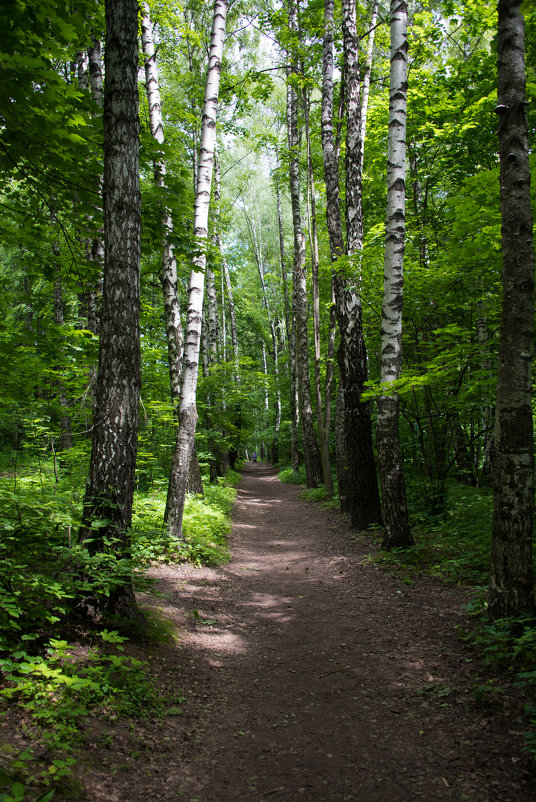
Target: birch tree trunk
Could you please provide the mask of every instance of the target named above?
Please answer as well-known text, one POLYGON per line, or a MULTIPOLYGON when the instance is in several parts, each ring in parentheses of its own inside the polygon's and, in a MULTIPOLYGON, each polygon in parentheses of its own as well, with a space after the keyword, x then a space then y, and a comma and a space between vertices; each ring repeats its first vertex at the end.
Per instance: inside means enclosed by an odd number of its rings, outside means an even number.
MULTIPOLYGON (((100 39, 95 39, 88 51, 89 82, 92 96, 98 106, 102 108, 104 102, 101 45, 100 39)), ((100 304, 102 293, 102 277, 99 276, 95 285, 88 293, 88 329, 94 333, 99 333, 100 304)), ((100 271, 104 263, 104 247, 103 238, 100 234, 94 238, 91 245, 90 254, 91 261, 95 263, 100 271)))
MULTIPOLYGON (((331 260, 333 265, 332 281, 334 297, 334 308, 336 308, 344 286, 343 279, 336 271, 336 262, 345 252, 343 229, 341 219, 339 175, 339 150, 333 128, 333 104, 334 40, 334 0, 325 0, 324 7, 323 68, 321 112, 321 134, 325 183, 326 187, 326 216, 331 260)), ((348 512, 348 486, 346 468, 344 426, 344 406, 341 381, 339 381, 337 392, 335 424, 336 462, 340 512, 348 512)))
MULTIPOLYGON (((183 334, 180 304, 178 294, 177 263, 169 237, 173 229, 173 222, 169 210, 162 204, 161 216, 162 238, 162 245, 160 269, 160 280, 163 294, 171 397, 176 425, 178 425, 183 351, 183 334)), ((162 148, 165 142, 163 125, 159 79, 153 33, 153 27, 148 3, 144 2, 141 7, 142 48, 144 56, 145 83, 149 112, 149 122, 151 134, 162 148)), ((153 164, 155 184, 162 189, 165 188, 167 167, 162 149, 153 164)), ((170 506, 174 500, 169 498, 169 485, 164 518, 166 524, 170 506)), ((169 473, 173 472, 173 464, 178 458, 175 448, 172 455, 172 466, 169 473)))
MULTIPOLYGON (((293 288, 293 304, 296 322, 296 357, 298 380, 300 411, 300 417, 307 487, 312 488, 317 487, 322 481, 322 468, 318 443, 314 429, 310 387, 308 345, 307 312, 306 262, 305 239, 302 226, 300 195, 300 179, 299 164, 300 158, 297 91, 292 84, 292 74, 296 74, 296 67, 292 65, 290 78, 287 88, 287 119, 289 154, 289 175, 294 237, 293 288)), ((289 25, 292 30, 297 30, 297 13, 295 5, 291 2, 289 10, 289 25)))
MULTIPOLYGON (((104 209, 105 257, 102 314, 93 439, 88 481, 84 501, 83 520, 79 535, 81 541, 92 539, 88 546, 91 553, 107 548, 104 544, 111 541, 114 554, 120 559, 130 557, 130 529, 136 464, 140 378, 139 297, 139 278, 141 239, 141 202, 139 180, 139 156, 137 3, 133 0, 106 0, 106 76, 104 106, 104 209), (106 524, 93 530, 95 521, 106 524)), ((132 583, 128 581, 113 588, 106 604, 115 613, 132 617, 137 612, 132 583)), ((103 600, 94 600, 94 608, 86 599, 80 606, 89 614, 101 605, 103 600)))
MULTIPOLYGON (((236 314, 231 280, 221 237, 219 210, 218 206, 221 195, 219 158, 215 152, 214 171, 215 188, 214 197, 217 206, 215 218, 215 233, 214 240, 220 256, 221 276, 221 304, 222 322, 221 329, 222 339, 220 351, 224 361, 227 363, 225 300, 225 294, 228 302, 233 358, 233 379, 236 386, 240 385, 239 353, 236 314)), ((239 401, 231 403, 231 411, 234 430, 230 436, 230 445, 228 451, 222 453, 222 468, 224 474, 228 467, 234 470, 239 451, 242 424, 241 403, 239 401)), ((222 397, 222 408, 226 409, 226 400, 222 397)), ((223 433, 228 437, 229 433, 223 433)))
POLYGON ((330 397, 326 396, 325 401, 326 413, 322 402, 321 377, 320 309, 319 284, 319 260, 315 190, 310 137, 310 98, 308 92, 304 89, 303 96, 304 117, 306 140, 307 172, 307 189, 310 247, 311 252, 313 312, 314 370, 314 375, 317 427, 324 487, 328 497, 332 497, 334 492, 329 449, 330 421, 330 416, 327 409, 330 404, 330 397))
POLYGON ((206 263, 206 248, 208 232, 208 218, 212 179, 220 79, 228 0, 215 0, 203 115, 194 212, 194 232, 199 244, 200 251, 194 259, 189 281, 187 319, 181 387, 182 392, 176 448, 179 456, 170 477, 170 496, 173 500, 173 506, 169 509, 167 522, 170 534, 178 538, 182 538, 182 522, 188 477, 189 462, 193 447, 197 417, 196 398, 204 288, 204 274, 206 263))
POLYGON ((363 169, 365 139, 371 76, 375 33, 377 23, 379 0, 373 0, 371 13, 370 28, 367 46, 367 52, 363 79, 362 84, 361 117, 361 121, 360 138, 361 142, 360 157, 360 168, 363 169))
POLYGON ((286 263, 286 253, 285 248, 280 185, 277 178, 275 183, 277 208, 281 273, 285 314, 285 328, 288 346, 290 377, 290 396, 289 400, 290 414, 291 456, 291 464, 294 472, 298 473, 300 462, 299 454, 298 427, 297 382, 296 362, 295 357, 296 353, 295 344, 295 330, 293 322, 291 306, 289 302, 286 263))
POLYGON ((379 470, 382 493, 382 508, 384 528, 383 548, 404 548, 414 544, 409 523, 405 486, 399 442, 399 393, 388 393, 388 385, 400 378, 402 359, 403 264, 405 241, 406 114, 407 110, 407 6, 405 0, 391 0, 390 13, 391 50, 390 55, 390 95, 387 162, 387 201, 381 341, 382 345, 381 368, 381 381, 385 392, 378 400, 377 438, 379 470))
MULTIPOLYGON (((169 241, 169 236, 172 232, 173 224, 169 210, 163 204, 161 214, 162 236, 162 248, 160 277, 164 302, 170 383, 173 403, 177 414, 180 392, 180 378, 182 363, 183 336, 177 287, 177 266, 172 246, 169 241)), ((148 3, 143 2, 141 8, 142 47, 144 58, 146 92, 148 101, 150 130, 153 137, 162 148, 164 141, 164 134, 158 72, 153 35, 153 30, 148 3)), ((166 164, 162 149, 154 163, 154 181, 162 190, 165 186, 166 164)))
POLYGON ((500 172, 503 268, 502 272, 503 292, 499 353, 494 441, 494 504, 489 612, 490 620, 535 612, 532 564, 532 543, 534 488, 533 426, 531 408, 531 366, 534 332, 534 274, 535 266, 532 231, 533 219, 531 207, 527 125, 525 111, 524 19, 520 12, 521 0, 498 0, 498 101, 500 172))
MULTIPOLYGON (((493 401, 491 397, 486 397, 481 407, 482 446, 478 448, 475 470, 477 484, 490 485, 492 476, 493 431, 494 413, 493 401)), ((480 301, 477 305, 479 315, 476 322, 477 339, 482 353, 480 368, 483 374, 490 374, 492 369, 489 348, 489 332, 484 302, 480 301)))
MULTIPOLYGON (((342 397, 344 408, 344 430, 345 464, 338 466, 342 483, 346 482, 347 504, 352 526, 361 529, 382 520, 372 441, 372 430, 370 404, 360 399, 368 376, 366 347, 363 336, 361 300, 356 287, 336 273, 335 286, 337 316, 341 337, 338 356, 342 397)), ((361 163, 362 142, 358 44, 355 0, 343 0, 343 38, 345 61, 346 95, 346 159, 345 163, 346 183, 346 251, 349 257, 361 253, 363 237, 361 163)))

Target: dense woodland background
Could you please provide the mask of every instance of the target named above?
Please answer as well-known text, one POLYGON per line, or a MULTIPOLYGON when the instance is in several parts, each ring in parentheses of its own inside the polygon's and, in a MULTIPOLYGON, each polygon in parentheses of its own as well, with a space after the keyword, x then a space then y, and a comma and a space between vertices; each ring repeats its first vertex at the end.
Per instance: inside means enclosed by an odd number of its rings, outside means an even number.
MULTIPOLYGON (((0 643, 5 653, 6 697, 38 706, 27 676, 40 676, 61 650, 65 633, 88 617, 118 613, 107 601, 132 580, 143 583, 143 565, 162 558, 216 563, 229 559, 225 543, 237 467, 253 455, 280 465, 283 479, 307 483, 309 498, 342 507, 355 529, 368 529, 372 543, 381 538, 381 509, 363 518, 353 494, 360 477, 347 452, 344 398, 340 343, 346 336, 336 287, 357 297, 366 353, 359 398, 374 438, 381 380, 390 46, 388 3, 357 3, 355 50, 362 125, 364 89, 370 79, 359 200, 362 206, 362 241, 334 257, 326 215, 327 196, 322 122, 326 36, 324 0, 285 4, 236 0, 229 8, 221 74, 214 171, 206 247, 193 230, 197 164, 213 11, 212 3, 168 0, 141 5, 139 24, 139 89, 141 220, 140 342, 141 388, 132 529, 113 537, 106 514, 81 521, 92 441, 103 279, 103 107, 104 6, 94 1, 3 2, 0 50, 3 78, 0 94, 0 468, 0 643), (198 417, 184 518, 173 527, 164 513, 176 439, 178 389, 170 384, 170 340, 180 349, 186 318, 190 270, 206 250, 205 294, 196 402, 198 417), (296 232, 289 180, 296 165, 305 249, 306 294, 300 301, 296 278, 296 232), (311 436, 317 440, 317 466, 308 458, 311 436), (308 378, 298 391, 300 363, 308 378), (302 307, 306 329, 295 327, 302 307)), ((485 0, 433 0, 408 3, 407 146, 402 369, 393 386, 400 400, 399 434, 410 527, 405 550, 378 551, 375 560, 400 567, 409 583, 417 569, 476 586, 474 608, 484 609, 490 562, 493 495, 494 421, 502 292, 501 216, 497 127, 497 9, 485 0)), ((333 141, 338 152, 342 228, 349 239, 347 184, 348 163, 349 45, 343 41, 343 7, 334 3, 333 141)), ((517 619, 532 612, 533 599, 511 612, 518 624, 494 624, 505 661, 517 649, 517 670, 528 669, 536 651, 534 630, 517 619)), ((536 11, 529 1, 525 6, 528 141, 534 144, 536 83, 536 11)))

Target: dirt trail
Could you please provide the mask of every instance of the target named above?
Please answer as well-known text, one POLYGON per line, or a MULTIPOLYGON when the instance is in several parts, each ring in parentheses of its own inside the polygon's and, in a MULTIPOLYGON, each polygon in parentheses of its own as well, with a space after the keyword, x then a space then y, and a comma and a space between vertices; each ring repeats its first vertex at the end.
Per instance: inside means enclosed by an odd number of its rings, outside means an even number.
POLYGON ((234 509, 230 564, 216 569, 166 566, 154 571, 164 598, 151 602, 179 625, 180 645, 154 649, 154 668, 164 686, 184 691, 183 715, 145 723, 129 731, 118 730, 105 750, 96 735, 87 749, 92 764, 83 777, 91 799, 126 802, 162 800, 263 802, 325 801, 398 802, 405 800, 468 800, 472 802, 532 800, 536 797, 520 753, 523 729, 508 702, 499 710, 478 709, 473 699, 475 665, 472 655, 456 636, 455 625, 464 623, 462 591, 425 582, 407 587, 363 561, 359 545, 353 544, 341 516, 300 500, 300 488, 279 483, 273 469, 257 464, 245 470, 234 509))

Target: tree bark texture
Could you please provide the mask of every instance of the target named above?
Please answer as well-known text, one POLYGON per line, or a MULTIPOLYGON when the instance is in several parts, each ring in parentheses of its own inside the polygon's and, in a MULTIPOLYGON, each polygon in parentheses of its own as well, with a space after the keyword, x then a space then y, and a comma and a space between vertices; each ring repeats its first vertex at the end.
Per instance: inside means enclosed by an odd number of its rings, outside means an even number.
POLYGON ((370 26, 364 72, 362 83, 361 118, 360 138, 361 142, 360 157, 360 167, 361 173, 363 168, 364 152, 368 106, 370 88, 375 32, 377 23, 379 0, 373 0, 371 15, 370 26))
MULTIPOLYGON (((171 398, 175 418, 178 426, 184 340, 178 291, 177 262, 169 237, 173 229, 173 222, 169 210, 162 204, 161 212, 162 244, 160 272, 160 281, 163 295, 171 398)), ((151 17, 148 3, 142 3, 141 15, 142 48, 144 56, 145 82, 149 113, 149 123, 152 136, 163 147, 165 139, 163 124, 159 78, 151 17)), ((161 189, 165 188, 167 167, 162 149, 154 162, 153 168, 155 184, 161 189)), ((167 522, 168 512, 174 500, 169 498, 170 482, 163 522, 167 522)), ((174 471, 173 464, 178 458, 174 448, 170 473, 174 471)))
POLYGON ((182 538, 182 522, 188 478, 190 456, 193 448, 197 417, 196 404, 196 395, 198 375, 206 259, 206 247, 208 232, 208 218, 212 180, 221 67, 224 42, 228 0, 215 0, 203 112, 200 148, 198 163, 196 193, 194 208, 194 233, 199 245, 199 252, 194 259, 189 282, 187 315, 181 388, 181 399, 176 448, 179 456, 175 467, 170 477, 170 493, 174 505, 169 509, 167 522, 170 534, 178 538, 182 538))
MULTIPOLYGON (((344 404, 344 417, 345 473, 348 484, 348 505, 352 527, 360 529, 381 521, 381 511, 372 440, 372 428, 370 404, 361 400, 368 374, 366 347, 363 336, 361 300, 357 290, 351 283, 338 275, 335 282, 337 316, 341 336, 338 359, 344 404)), ((343 39, 345 62, 346 100, 346 157, 345 161, 346 181, 346 250, 349 257, 361 253, 363 234, 361 163, 361 117, 358 46, 355 0, 343 0, 343 39)))
POLYGON ((330 461, 329 442, 330 433, 329 428, 330 418, 327 408, 331 400, 326 396, 325 406, 322 402, 321 375, 320 314, 319 273, 319 256, 314 175, 311 152, 310 129, 310 96, 308 91, 304 90, 303 95, 304 121, 305 125, 307 166, 307 187, 309 230, 311 257, 312 298, 314 357, 314 381, 317 428, 324 487, 328 497, 332 497, 334 492, 330 461), (324 414, 324 405, 327 410, 324 414))
POLYGON ((281 274, 285 312, 285 327, 288 345, 290 377, 290 396, 289 400, 290 418, 291 452, 291 464, 294 472, 298 472, 300 463, 299 454, 298 427, 297 386, 296 364, 295 357, 296 352, 295 345, 295 332, 291 307, 288 296, 286 261, 280 185, 276 179, 276 193, 281 274))
MULTIPOLYGON (((107 0, 106 5, 106 29, 104 119, 104 196, 105 260, 101 326, 93 439, 88 482, 85 496, 81 540, 92 538, 89 548, 93 552, 103 548, 108 538, 118 559, 130 556, 130 534, 137 448, 138 414, 140 387, 139 282, 141 230, 141 202, 139 180, 139 156, 137 3, 133 0, 107 0), (94 521, 107 521, 100 529, 91 529, 94 521)), ((136 609, 132 585, 128 583, 114 589, 107 604, 116 613, 133 615, 136 609)))
MULTIPOLYGON (((161 213, 162 237, 162 250, 160 276, 164 302, 170 383, 172 400, 178 417, 178 408, 180 393, 180 380, 182 365, 183 337, 180 306, 177 289, 177 266, 172 246, 169 241, 169 235, 172 231, 173 224, 169 210, 163 206, 161 213)), ((159 80, 153 34, 153 29, 148 3, 142 3, 141 12, 142 47, 144 56, 145 83, 149 112, 149 121, 151 134, 161 147, 164 143, 164 137, 159 80)), ((154 163, 154 182, 161 188, 165 188, 166 164, 163 153, 160 151, 154 163)))
POLYGON ((535 609, 532 567, 532 544, 534 485, 533 427, 531 409, 531 366, 534 331, 534 258, 527 127, 525 108, 524 18, 520 12, 521 0, 500 0, 498 4, 498 104, 500 169, 503 297, 500 335, 494 444, 494 503, 491 578, 489 597, 489 615, 492 620, 526 613, 533 614, 535 609))
POLYGON ((400 378, 402 363, 403 264, 405 243, 405 194, 407 83, 407 5, 405 0, 391 0, 390 13, 391 48, 390 53, 390 93, 387 168, 387 200, 381 340, 382 344, 381 367, 382 396, 378 399, 377 440, 384 529, 383 547, 387 549, 414 545, 409 522, 405 486, 399 440, 399 393, 388 393, 388 385, 400 378))
MULTIPOLYGON (((482 433, 481 446, 477 451, 477 459, 475 469, 478 484, 490 485, 492 480, 493 429, 494 419, 494 400, 489 393, 483 400, 481 408, 481 427, 482 433)), ((492 369, 490 354, 489 332, 484 302, 480 301, 477 305, 479 314, 476 323, 476 331, 478 343, 482 354, 480 367, 483 374, 490 374, 492 369)))
MULTIPOLYGON (((264 274, 264 259, 260 220, 258 227, 259 234, 257 236, 254 222, 244 209, 245 215, 252 238, 252 245, 262 290, 263 305, 265 309, 269 325, 271 335, 274 364, 274 388, 275 392, 273 408, 275 413, 274 418, 274 435, 270 448, 270 461, 277 462, 279 447, 278 443, 281 420, 281 401, 279 367, 279 346, 276 327, 277 322, 274 318, 270 307, 264 274)), ((265 374, 267 374, 264 342, 263 344, 263 355, 265 363, 265 374)), ((268 426, 269 421, 267 416, 266 426, 268 426)))
POLYGON ((312 488, 316 487, 322 482, 322 470, 319 447, 314 429, 310 387, 307 320, 306 254, 305 247, 305 239, 302 226, 300 198, 298 109, 297 92, 290 82, 287 89, 287 114, 289 149, 290 157, 289 172, 294 238, 293 285, 293 306, 296 323, 296 358, 298 381, 302 438, 307 487, 312 488))

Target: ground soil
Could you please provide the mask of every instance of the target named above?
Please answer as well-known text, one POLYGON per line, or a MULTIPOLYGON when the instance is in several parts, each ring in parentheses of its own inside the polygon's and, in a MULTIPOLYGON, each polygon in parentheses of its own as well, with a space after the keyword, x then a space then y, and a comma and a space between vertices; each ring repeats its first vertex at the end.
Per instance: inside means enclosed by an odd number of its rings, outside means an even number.
POLYGON ((480 681, 478 656, 458 636, 456 627, 470 625, 463 608, 468 592, 423 580, 407 586, 365 559, 372 547, 350 537, 347 522, 337 513, 300 499, 300 487, 280 483, 273 468, 259 464, 246 467, 235 504, 230 545, 233 559, 226 565, 213 569, 179 565, 153 567, 161 598, 141 598, 142 605, 156 607, 173 623, 179 641, 174 645, 137 647, 139 656, 148 658, 160 685, 185 697, 181 714, 125 726, 102 723, 102 731, 92 726, 82 760, 81 780, 91 801, 126 802, 186 800, 190 802, 281 802, 310 801, 399 802, 403 800, 467 800, 471 802, 535 800, 536 793, 526 756, 522 754, 523 729, 515 696, 506 690, 491 707, 476 703, 472 691, 480 681))

